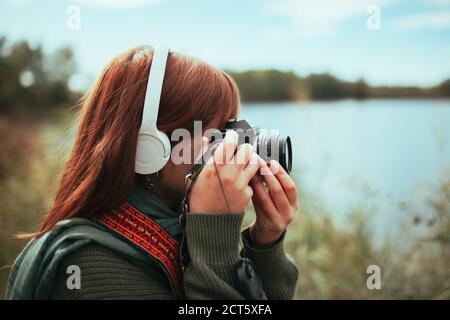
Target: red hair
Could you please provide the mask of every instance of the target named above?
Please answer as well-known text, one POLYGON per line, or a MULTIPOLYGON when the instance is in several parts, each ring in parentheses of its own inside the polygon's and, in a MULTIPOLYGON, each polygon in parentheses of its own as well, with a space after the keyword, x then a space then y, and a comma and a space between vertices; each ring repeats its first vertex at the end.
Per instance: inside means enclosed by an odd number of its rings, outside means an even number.
MULTIPOLYGON (((138 132, 141 122, 145 93, 153 51, 145 47, 136 47, 114 58, 105 68, 93 87, 83 99, 80 122, 77 137, 61 179, 54 204, 44 219, 36 235, 41 235, 49 230, 60 220, 76 217, 94 218, 100 214, 109 212, 125 201, 135 181, 134 166, 138 132)), ((240 102, 238 89, 235 83, 225 72, 218 70, 207 64, 176 53, 170 53, 167 64, 157 124, 159 129, 169 135, 177 128, 185 128, 192 132, 194 120, 201 120, 205 126, 218 119, 222 125, 231 117, 236 115, 240 102)))

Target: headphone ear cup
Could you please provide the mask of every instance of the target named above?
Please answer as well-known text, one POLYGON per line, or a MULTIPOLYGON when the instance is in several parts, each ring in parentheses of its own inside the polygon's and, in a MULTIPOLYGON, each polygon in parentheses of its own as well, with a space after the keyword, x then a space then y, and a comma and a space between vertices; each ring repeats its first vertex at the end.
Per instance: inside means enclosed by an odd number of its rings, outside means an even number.
POLYGON ((169 137, 163 132, 158 130, 158 136, 160 141, 164 148, 164 158, 168 159, 166 161, 166 163, 169 159, 171 154, 171 145, 169 137))
POLYGON ((170 141, 166 134, 157 130, 156 135, 152 134, 139 134, 138 139, 135 166, 135 172, 141 174, 152 174, 162 169, 168 161, 170 157, 171 149, 170 141))

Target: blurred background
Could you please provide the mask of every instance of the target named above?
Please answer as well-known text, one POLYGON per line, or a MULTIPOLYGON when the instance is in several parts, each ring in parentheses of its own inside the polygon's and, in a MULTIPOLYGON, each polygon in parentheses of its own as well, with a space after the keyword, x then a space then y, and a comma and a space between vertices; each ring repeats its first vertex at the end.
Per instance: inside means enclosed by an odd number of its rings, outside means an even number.
POLYGON ((294 147, 293 175, 300 191, 302 209, 290 227, 285 247, 300 268, 300 278, 295 297, 301 299, 389 299, 407 298, 450 299, 450 0, 313 0, 182 1, 178 0, 41 0, 0 0, 0 299, 3 295, 10 266, 25 243, 14 238, 14 233, 34 231, 52 202, 66 157, 72 145, 77 124, 78 102, 104 66, 115 55, 136 45, 165 43, 176 51, 199 58, 228 71, 239 84, 243 100, 242 116, 261 127, 279 129, 281 134, 291 136, 294 147), (367 288, 368 266, 377 265, 381 271, 381 289, 367 288))

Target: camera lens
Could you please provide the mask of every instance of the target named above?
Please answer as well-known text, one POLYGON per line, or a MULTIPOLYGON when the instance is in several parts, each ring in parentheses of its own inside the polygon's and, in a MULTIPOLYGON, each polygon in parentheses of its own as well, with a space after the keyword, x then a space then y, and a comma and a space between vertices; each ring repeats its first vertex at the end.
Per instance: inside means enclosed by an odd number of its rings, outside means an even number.
POLYGON ((290 173, 292 166, 292 150, 291 141, 289 136, 285 137, 281 137, 277 135, 271 136, 262 135, 258 135, 256 141, 256 149, 259 156, 267 162, 271 160, 277 160, 286 172, 290 173))
POLYGON ((291 141, 289 136, 285 137, 287 138, 282 138, 279 144, 280 159, 280 163, 287 173, 291 173, 290 172, 292 168, 292 150, 291 141))

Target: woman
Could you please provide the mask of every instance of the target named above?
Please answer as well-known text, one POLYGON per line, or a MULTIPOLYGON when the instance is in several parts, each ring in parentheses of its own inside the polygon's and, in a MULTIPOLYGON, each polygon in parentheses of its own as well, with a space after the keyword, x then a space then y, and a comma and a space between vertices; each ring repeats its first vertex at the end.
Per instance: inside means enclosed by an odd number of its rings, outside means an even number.
MULTIPOLYGON (((170 161, 159 171, 150 175, 135 174, 135 162, 138 134, 141 124, 148 77, 154 52, 145 46, 126 51, 109 63, 94 86, 84 98, 78 135, 64 171, 54 204, 33 238, 16 260, 8 281, 7 298, 12 299, 229 299, 255 298, 292 299, 297 278, 297 269, 284 253, 283 244, 286 229, 297 209, 297 190, 292 180, 275 160, 268 165, 258 157, 249 144, 237 145, 237 133, 229 131, 198 175, 189 193, 188 208, 184 222, 180 223, 180 203, 185 193, 185 178, 193 164, 170 161), (253 225, 240 233, 245 210, 251 199, 255 208, 257 218, 253 225), (243 267, 256 272, 257 277, 243 279, 239 272, 243 267)), ((167 59, 157 122, 158 129, 169 136, 178 128, 194 133, 194 121, 202 121, 203 129, 223 128, 229 118, 236 118, 240 108, 239 91, 233 80, 225 73, 199 61, 171 52, 167 59)), ((192 153, 192 162, 208 148, 208 139, 194 136, 189 142, 192 153), (190 145, 201 145, 200 151, 190 145)))

